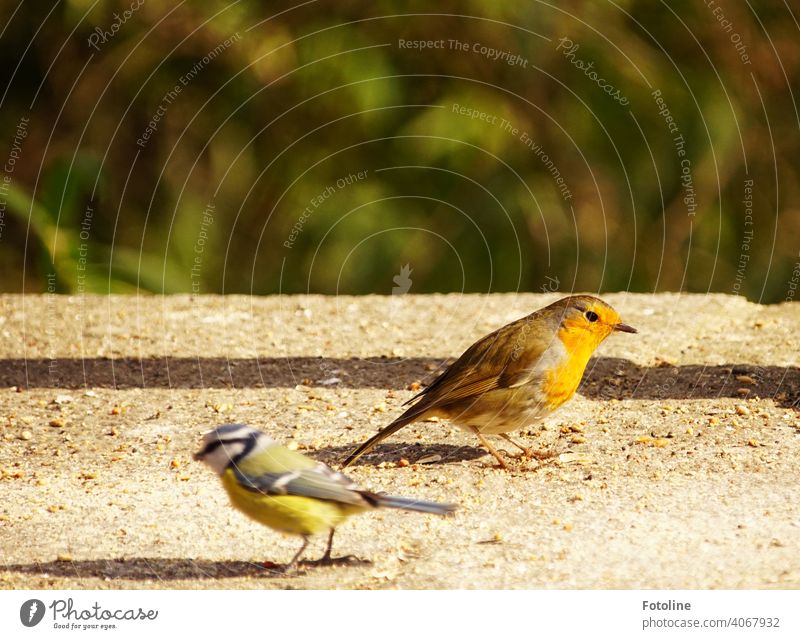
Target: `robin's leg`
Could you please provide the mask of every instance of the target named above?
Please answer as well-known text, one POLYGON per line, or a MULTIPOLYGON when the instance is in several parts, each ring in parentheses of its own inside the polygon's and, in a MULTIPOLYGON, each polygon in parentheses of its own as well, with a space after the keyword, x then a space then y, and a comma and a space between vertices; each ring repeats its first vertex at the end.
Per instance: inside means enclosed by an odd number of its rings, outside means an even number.
POLYGON ((475 433, 481 442, 481 443, 495 458, 503 469, 508 470, 508 466, 503 458, 499 453, 480 432, 475 426, 470 426, 471 430, 475 433))
POLYGON ((532 456, 533 451, 529 448, 522 445, 517 442, 505 433, 499 433, 499 436, 514 446, 518 448, 528 457, 532 456))
POLYGON ((500 437, 501 437, 522 451, 525 456, 529 458, 534 458, 538 460, 543 460, 551 458, 556 455, 556 451, 540 451, 525 447, 517 442, 505 433, 500 433, 500 437))

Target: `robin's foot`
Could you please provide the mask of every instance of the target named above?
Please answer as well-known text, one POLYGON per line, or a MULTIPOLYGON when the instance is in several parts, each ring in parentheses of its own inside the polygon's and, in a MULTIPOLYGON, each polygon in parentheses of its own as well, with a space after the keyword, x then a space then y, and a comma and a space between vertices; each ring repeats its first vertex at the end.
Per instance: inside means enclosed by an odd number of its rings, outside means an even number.
POLYGON ((530 449, 524 454, 529 458, 533 458, 540 461, 544 461, 555 458, 559 455, 558 451, 554 449, 546 450, 536 450, 530 449))
POLYGON ((523 446, 517 442, 505 433, 500 433, 500 437, 512 444, 514 446, 521 450, 524 456, 529 459, 536 459, 541 461, 553 458, 558 454, 555 450, 537 450, 523 446))

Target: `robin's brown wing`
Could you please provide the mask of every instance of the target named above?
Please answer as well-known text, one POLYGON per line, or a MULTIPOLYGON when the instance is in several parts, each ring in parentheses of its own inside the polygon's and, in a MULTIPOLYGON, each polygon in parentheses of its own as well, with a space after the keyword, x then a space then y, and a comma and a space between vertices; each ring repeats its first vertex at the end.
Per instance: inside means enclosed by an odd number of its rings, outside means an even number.
POLYGON ((445 407, 457 401, 480 396, 495 389, 515 387, 535 380, 543 375, 542 356, 554 339, 558 339, 546 317, 541 317, 538 312, 499 329, 483 338, 471 346, 441 375, 427 388, 415 397, 417 401, 391 423, 361 445, 346 458, 342 467, 347 467, 380 442, 407 425, 422 418, 431 411, 445 407), (546 338, 541 337, 542 332, 546 334, 546 338))
POLYGON ((443 407, 453 402, 477 396, 496 389, 516 387, 530 382, 541 376, 537 364, 555 336, 544 338, 534 333, 541 332, 540 323, 532 316, 528 316, 499 329, 475 343, 438 378, 427 388, 416 396, 419 400, 413 407, 413 413, 419 414, 437 407, 443 407))

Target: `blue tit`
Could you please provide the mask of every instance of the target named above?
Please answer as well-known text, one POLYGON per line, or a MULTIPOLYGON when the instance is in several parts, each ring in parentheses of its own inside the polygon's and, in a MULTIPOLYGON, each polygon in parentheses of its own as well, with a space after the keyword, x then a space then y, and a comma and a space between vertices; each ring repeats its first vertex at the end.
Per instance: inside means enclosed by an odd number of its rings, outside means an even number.
POLYGON ((331 550, 335 528, 350 515, 382 507, 442 515, 454 512, 455 505, 422 501, 373 493, 359 488, 347 477, 324 464, 281 446, 262 432, 243 424, 225 424, 205 434, 202 448, 193 458, 207 463, 220 477, 233 506, 252 519, 275 530, 301 536, 304 542, 285 570, 292 569, 306 549, 310 535, 329 530, 328 544, 324 555, 317 563, 331 563, 331 550))

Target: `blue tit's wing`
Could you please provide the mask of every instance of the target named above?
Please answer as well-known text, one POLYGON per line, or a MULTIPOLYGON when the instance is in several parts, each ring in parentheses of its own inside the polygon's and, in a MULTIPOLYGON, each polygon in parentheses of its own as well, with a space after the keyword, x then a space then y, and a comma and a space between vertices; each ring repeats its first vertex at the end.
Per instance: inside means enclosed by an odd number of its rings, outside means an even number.
POLYGON ((311 468, 280 472, 269 472, 254 476, 246 474, 234 466, 233 471, 238 481, 244 488, 267 495, 279 496, 284 495, 300 496, 351 505, 368 507, 377 505, 368 493, 361 492, 351 480, 341 473, 335 471, 322 463, 311 468))

